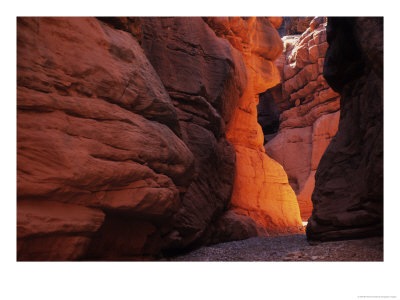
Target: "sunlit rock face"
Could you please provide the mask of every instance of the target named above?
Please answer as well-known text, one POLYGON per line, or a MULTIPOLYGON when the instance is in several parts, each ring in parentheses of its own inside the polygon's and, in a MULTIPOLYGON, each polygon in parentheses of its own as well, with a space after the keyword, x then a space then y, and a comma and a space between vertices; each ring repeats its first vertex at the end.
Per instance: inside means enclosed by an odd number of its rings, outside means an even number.
POLYGON ((341 95, 340 119, 338 132, 329 145, 318 166, 315 178, 315 187, 312 197, 314 209, 307 227, 307 238, 315 240, 349 239, 383 234, 383 18, 361 17, 357 18, 328 18, 327 39, 329 44, 324 65, 324 76, 331 87, 341 95))
POLYGON ((315 181, 314 176, 320 160, 332 138, 336 133, 338 127, 340 100, 339 95, 330 88, 322 75, 324 59, 327 47, 326 34, 326 23, 324 18, 319 17, 312 20, 306 30, 300 35, 287 36, 283 38, 284 48, 283 54, 275 63, 280 71, 281 79, 281 84, 271 90, 271 95, 281 113, 278 133, 266 143, 265 148, 268 155, 282 165, 289 177, 289 181, 297 196, 302 218, 305 222, 311 215, 312 209, 311 196, 315 181))
POLYGON ((260 126, 257 122, 257 114, 258 94, 278 84, 280 80, 279 73, 273 61, 280 57, 283 47, 282 42, 276 29, 280 24, 280 20, 264 18, 206 18, 207 22, 219 35, 227 39, 243 56, 246 67, 247 79, 247 84, 230 121, 227 126, 227 139, 234 145, 236 152, 236 175, 230 204, 236 213, 251 216, 255 221, 266 229, 268 233, 278 233, 296 231, 302 226, 296 197, 288 182, 287 176, 281 165, 266 155, 263 145, 264 137, 260 126))

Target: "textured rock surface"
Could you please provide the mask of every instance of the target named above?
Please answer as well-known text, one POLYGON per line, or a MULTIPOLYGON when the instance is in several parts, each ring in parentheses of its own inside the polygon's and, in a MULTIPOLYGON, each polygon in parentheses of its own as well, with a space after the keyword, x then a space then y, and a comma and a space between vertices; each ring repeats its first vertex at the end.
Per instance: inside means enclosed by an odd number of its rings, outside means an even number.
POLYGON ((239 98, 246 84, 246 71, 242 56, 227 40, 216 36, 214 32, 202 18, 141 18, 141 24, 143 32, 142 45, 147 56, 158 73, 170 96, 177 110, 179 122, 182 130, 182 139, 193 153, 195 160, 195 178, 188 188, 182 199, 182 204, 180 210, 174 217, 174 231, 166 238, 170 240, 173 249, 185 247, 193 243, 205 243, 206 237, 202 237, 210 223, 221 215, 227 206, 231 195, 235 170, 235 156, 234 147, 225 139, 225 123, 229 121, 239 98))
POLYGON ((17 228, 18 242, 17 246, 18 260, 71 260, 79 258, 84 254, 89 245, 90 241, 89 236, 99 229, 104 220, 104 213, 100 210, 88 208, 83 206, 67 204, 59 202, 51 201, 22 200, 18 202, 17 228))
MULTIPOLYGON (((225 128, 231 119, 247 85, 247 69, 241 52, 225 39, 217 36, 203 18, 18 18, 18 257, 22 260, 107 259, 137 259, 183 248, 227 239, 224 234, 231 229, 229 239, 243 238, 264 232, 249 217, 226 213, 231 195, 235 172, 235 150, 225 137, 225 128), (221 231, 211 223, 221 224, 221 231)), ((265 61, 268 77, 273 63, 261 57, 277 56, 282 49, 268 46, 277 34, 275 28, 280 25, 281 18, 275 17, 263 27, 257 20, 257 31, 245 29, 244 38, 257 40, 257 60, 265 61)), ((265 67, 258 62, 257 68, 265 67)))
MULTIPOLYGON (((312 208, 311 195, 314 188, 314 176, 321 157, 332 138, 336 134, 339 118, 339 95, 329 87, 322 75, 322 67, 327 46, 326 37, 326 24, 323 18, 315 18, 301 36, 289 36, 283 38, 285 48, 281 58, 276 61, 282 80, 281 84, 271 90, 269 97, 273 99, 280 112, 280 121, 278 133, 271 137, 265 137, 266 144, 265 146, 267 154, 282 165, 288 175, 290 184, 296 193, 301 213, 302 219, 306 220, 311 216, 312 208)), ((265 121, 261 123, 265 127, 269 128, 270 124, 265 121)))
POLYGON ((209 229, 207 234, 209 235, 208 240, 210 244, 221 242, 226 242, 236 240, 241 240, 257 236, 265 236, 267 231, 261 226, 257 225, 253 219, 247 216, 242 215, 238 214, 231 210, 229 210, 221 216, 218 219, 209 229))
POLYGON ((282 45, 277 30, 283 18, 147 18, 114 17, 106 18, 18 18, 17 41, 17 158, 18 260, 124 260, 151 259, 163 253, 179 251, 209 243, 298 230, 301 225, 298 205, 283 168, 264 153, 262 132, 257 120, 258 94, 279 83, 279 73, 273 62, 282 53, 282 45))
MULTIPOLYGON (((129 33, 114 29, 93 18, 18 18, 18 101, 17 133, 18 141, 17 165, 18 179, 18 258, 23 259, 48 259, 52 260, 77 259, 87 254, 90 259, 90 243, 101 244, 101 235, 92 235, 102 225, 100 231, 108 231, 107 226, 114 226, 107 221, 111 216, 140 215, 140 219, 131 218, 134 225, 153 223, 163 224, 168 229, 168 222, 180 207, 179 189, 187 187, 193 177, 193 154, 177 135, 180 131, 177 113, 159 78, 137 42, 129 33)), ((143 247, 126 245, 128 239, 136 234, 128 232, 118 232, 119 240, 110 248, 97 249, 97 256, 110 258, 121 255, 115 249, 123 248, 127 256, 143 254, 148 235, 142 230, 143 247)), ((154 224, 147 233, 157 232, 154 224)))
POLYGON ((309 28, 310 22, 315 18, 313 17, 282 17, 282 22, 279 28, 278 29, 278 33, 279 33, 281 37, 289 35, 301 34, 309 28))
POLYGON ((313 240, 349 239, 356 237, 379 235, 383 235, 383 18, 328 18, 327 37, 329 45, 324 66, 324 76, 331 87, 341 95, 340 121, 338 132, 329 145, 318 167, 315 178, 315 188, 312 198, 314 209, 307 227, 307 238, 313 240))
POLYGON ((217 34, 229 40, 232 45, 242 53, 246 67, 247 75, 247 84, 243 94, 239 100, 237 106, 227 127, 227 139, 234 145, 236 152, 236 171, 235 182, 232 194, 231 205, 236 213, 250 216, 260 225, 266 228, 269 233, 279 233, 299 230, 301 223, 298 206, 295 195, 288 183, 287 176, 281 165, 267 156, 263 146, 264 137, 260 126, 257 122, 257 114, 258 94, 270 88, 279 83, 279 73, 273 62, 282 52, 282 43, 278 34, 267 18, 214 18, 207 20, 208 24, 216 30, 217 34))

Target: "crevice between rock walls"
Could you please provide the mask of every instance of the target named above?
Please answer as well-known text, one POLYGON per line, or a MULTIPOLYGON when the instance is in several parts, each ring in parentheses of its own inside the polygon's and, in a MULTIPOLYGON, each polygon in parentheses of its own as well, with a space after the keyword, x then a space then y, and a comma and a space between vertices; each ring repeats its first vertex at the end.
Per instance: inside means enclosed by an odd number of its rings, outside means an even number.
POLYGON ((201 245, 255 236, 298 231, 302 225, 295 195, 281 166, 265 154, 262 132, 257 120, 258 94, 279 83, 279 74, 273 62, 282 52, 282 44, 276 29, 280 23, 280 18, 236 18, 18 18, 17 32, 17 88, 18 189, 17 210, 18 260, 116 260, 155 259, 163 253, 173 253, 201 245))
POLYGON ((312 197, 314 208, 307 227, 307 239, 321 241, 341 239, 348 239, 383 235, 383 73, 383 17, 376 17, 328 18, 327 36, 329 45, 324 66, 324 75, 328 82, 341 96, 340 118, 339 129, 322 158, 315 177, 315 187, 312 197))
POLYGON ((261 96, 261 101, 258 108, 263 116, 260 120, 265 132, 270 127, 273 120, 279 117, 279 127, 276 132, 265 137, 265 149, 269 156, 281 164, 288 175, 290 184, 296 194, 300 208, 302 220, 306 222, 311 215, 312 209, 311 195, 314 188, 314 178, 320 159, 332 138, 336 133, 339 121, 340 96, 331 89, 322 75, 324 59, 327 47, 326 30, 326 17, 305 18, 285 18, 285 24, 280 28, 286 27, 286 33, 282 38, 284 49, 283 54, 274 62, 280 72, 281 82, 266 93, 261 96), (266 112, 273 102, 276 111, 274 115, 266 112))

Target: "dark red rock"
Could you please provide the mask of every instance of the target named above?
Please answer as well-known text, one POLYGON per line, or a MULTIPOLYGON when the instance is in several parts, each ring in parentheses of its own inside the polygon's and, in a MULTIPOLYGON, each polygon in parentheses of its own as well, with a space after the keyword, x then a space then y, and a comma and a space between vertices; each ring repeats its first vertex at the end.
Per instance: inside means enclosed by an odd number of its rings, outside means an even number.
POLYGON ((238 100, 244 89, 246 82, 246 74, 243 59, 239 52, 231 46, 227 40, 217 37, 213 31, 202 18, 192 17, 188 18, 141 18, 141 25, 143 32, 143 39, 142 46, 147 56, 160 77, 168 92, 173 92, 188 96, 201 96, 217 110, 226 123, 229 121, 238 100))
POLYGON ((226 40, 216 36, 213 30, 200 18, 114 18, 18 18, 18 215, 18 257, 23 260, 36 259, 130 259, 157 255, 166 249, 185 247, 200 239, 209 225, 225 211, 231 194, 235 171, 235 150, 225 138, 225 124, 230 118, 246 83, 246 74, 242 55, 226 40), (47 224, 43 216, 50 216, 54 210, 52 202, 56 208, 61 203, 73 206, 56 222, 47 224), (78 225, 74 226, 74 210, 83 216, 78 225), (64 251, 56 253, 57 249, 49 246, 52 242, 63 247, 64 251), (43 210, 40 214, 30 203, 35 200, 43 210), (67 233, 58 230, 58 223, 63 224, 67 233))
POLYGON ((383 18, 360 17, 360 18, 328 18, 327 38, 329 45, 326 55, 324 70, 324 76, 331 87, 341 95, 340 119, 338 132, 329 145, 319 164, 315 177, 316 181, 312 198, 314 209, 307 227, 307 237, 311 240, 327 240, 356 238, 383 234, 383 73, 383 18))
POLYGON ((230 241, 247 239, 248 238, 263 235, 267 235, 261 226, 257 226, 256 222, 250 217, 238 214, 231 210, 228 210, 213 223, 209 233, 213 236, 209 238, 211 243, 222 242, 228 242, 230 241))
POLYGON ((31 200, 18 200, 17 223, 17 260, 71 260, 78 259, 84 255, 90 242, 90 236, 99 229, 103 222, 105 214, 100 210, 77 205, 62 203, 55 201, 31 200))
POLYGON ((174 217, 174 231, 166 238, 170 240, 172 249, 181 249, 199 241, 212 221, 225 211, 231 195, 235 171, 235 152, 233 147, 225 138, 225 123, 229 121, 238 99, 242 93, 246 80, 246 72, 241 72, 244 67, 244 62, 239 52, 231 46, 227 40, 217 37, 213 31, 202 18, 141 18, 141 26, 143 30, 142 46, 147 56, 158 73, 170 96, 177 110, 182 133, 182 139, 193 153, 195 158, 195 178, 184 194, 179 212, 174 217))
MULTIPOLYGON (((99 229, 107 231, 107 226, 118 227, 102 220, 109 220, 108 214, 131 215, 133 221, 137 222, 161 224, 167 229, 174 214, 179 210, 181 201, 179 191, 186 188, 192 181, 194 174, 193 154, 177 135, 181 135, 177 112, 168 94, 135 38, 128 32, 117 30, 94 18, 17 18, 17 162, 18 260, 61 260, 78 259, 86 255, 93 236, 99 229)), ((100 250, 104 256, 119 254, 115 247, 100 250)), ((130 255, 138 255, 142 246, 139 242, 130 255)), ((122 239, 118 234, 119 230, 115 229, 116 238, 122 239)))

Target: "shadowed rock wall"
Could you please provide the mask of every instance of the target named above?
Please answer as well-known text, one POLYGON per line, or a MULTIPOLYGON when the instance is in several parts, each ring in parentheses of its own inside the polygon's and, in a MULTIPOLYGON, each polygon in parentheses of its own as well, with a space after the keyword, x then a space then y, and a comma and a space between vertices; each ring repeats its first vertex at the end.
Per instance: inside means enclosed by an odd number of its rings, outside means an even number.
POLYGON ((193 180, 182 196, 182 204, 173 221, 174 230, 167 236, 172 248, 182 249, 198 239, 197 244, 205 242, 202 236, 209 225, 217 219, 227 207, 231 195, 235 171, 235 158, 234 147, 225 139, 225 123, 229 121, 238 100, 243 91, 247 79, 243 59, 239 52, 231 46, 227 40, 217 37, 213 31, 202 18, 140 18, 142 29, 142 44, 144 51, 160 77, 176 109, 182 134, 182 139, 194 155, 195 167, 193 180))
POLYGON ((287 36, 288 35, 292 35, 301 34, 305 31, 306 31, 309 26, 310 21, 315 17, 283 17, 282 23, 278 29, 277 30, 281 37, 287 36))
POLYGON ((312 197, 314 209, 307 227, 307 237, 312 240, 327 240, 356 238, 383 234, 383 18, 360 17, 356 18, 343 18, 328 18, 327 39, 329 44, 324 65, 324 76, 331 87, 341 95, 340 119, 338 132, 331 142, 322 158, 317 170, 315 187, 312 197))

